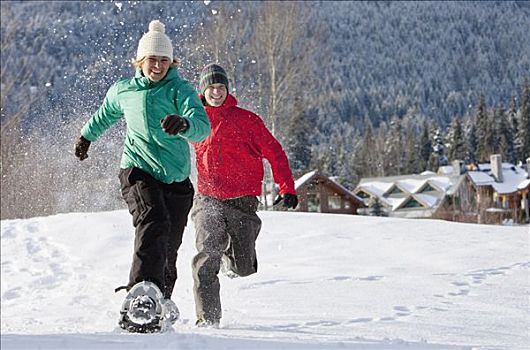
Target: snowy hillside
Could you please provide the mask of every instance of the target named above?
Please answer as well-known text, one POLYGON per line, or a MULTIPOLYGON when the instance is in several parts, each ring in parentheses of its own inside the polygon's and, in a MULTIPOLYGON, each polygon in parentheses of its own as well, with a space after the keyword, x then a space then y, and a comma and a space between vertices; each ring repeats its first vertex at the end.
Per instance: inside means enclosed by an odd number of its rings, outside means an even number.
POLYGON ((529 343, 529 227, 482 226, 427 220, 410 220, 322 214, 261 212, 263 229, 258 242, 259 274, 233 280, 221 275, 222 298, 224 313, 220 329, 196 329, 190 263, 195 250, 192 223, 188 226, 179 258, 179 277, 173 299, 181 309, 181 319, 169 333, 149 335, 127 334, 116 328, 119 308, 125 292, 114 294, 114 288, 126 283, 133 245, 133 232, 128 212, 123 211, 65 214, 46 217, 1 222, 1 349, 349 349, 525 349, 529 343))

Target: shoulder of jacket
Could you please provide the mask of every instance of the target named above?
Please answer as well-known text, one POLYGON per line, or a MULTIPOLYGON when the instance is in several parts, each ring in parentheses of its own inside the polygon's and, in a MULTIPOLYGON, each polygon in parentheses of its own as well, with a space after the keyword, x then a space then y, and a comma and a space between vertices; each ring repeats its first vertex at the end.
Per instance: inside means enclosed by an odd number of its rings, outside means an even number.
POLYGON ((134 85, 134 78, 132 79, 121 79, 114 83, 108 91, 113 90, 117 93, 124 92, 122 91, 130 90, 134 85))
POLYGON ((238 116, 242 118, 246 118, 251 121, 256 122, 263 122, 262 118, 260 116, 253 112, 247 109, 240 107, 236 105, 236 106, 233 107, 238 116))
POLYGON ((198 94, 188 81, 181 78, 177 79, 172 79, 166 88, 171 90, 171 95, 176 99, 182 101, 186 101, 195 94, 198 99, 198 94))
POLYGON ((196 93, 196 92, 192 85, 189 81, 179 77, 180 78, 174 79, 173 86, 177 87, 180 90, 190 91, 191 92, 196 93))

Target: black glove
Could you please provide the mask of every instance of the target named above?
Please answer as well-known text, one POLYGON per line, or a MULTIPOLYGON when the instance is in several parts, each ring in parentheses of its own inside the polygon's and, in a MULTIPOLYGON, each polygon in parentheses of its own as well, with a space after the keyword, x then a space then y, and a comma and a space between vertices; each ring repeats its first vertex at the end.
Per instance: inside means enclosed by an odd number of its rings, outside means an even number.
POLYGON ((170 135, 176 135, 181 132, 184 132, 188 127, 188 122, 183 118, 177 115, 168 115, 164 118, 160 120, 161 124, 163 130, 170 135))
POLYGON ((75 156, 79 158, 81 161, 87 158, 88 156, 87 152, 91 143, 90 141, 81 136, 75 145, 75 156))
POLYGON ((297 207, 298 203, 298 199, 297 195, 287 193, 282 196, 278 195, 273 203, 273 206, 279 204, 283 199, 283 206, 289 208, 295 209, 297 207))

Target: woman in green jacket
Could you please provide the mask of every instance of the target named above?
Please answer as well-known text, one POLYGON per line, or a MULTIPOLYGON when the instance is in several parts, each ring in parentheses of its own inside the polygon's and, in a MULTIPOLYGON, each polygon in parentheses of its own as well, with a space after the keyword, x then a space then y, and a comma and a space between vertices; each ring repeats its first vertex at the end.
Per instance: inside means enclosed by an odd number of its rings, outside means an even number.
POLYGON ((121 80, 111 86, 102 104, 81 130, 81 136, 75 146, 75 155, 81 160, 86 159, 89 145, 122 117, 126 119, 127 131, 120 167, 121 192, 132 216, 135 229, 135 239, 134 254, 128 284, 125 288, 129 291, 137 282, 148 281, 156 284, 166 299, 170 299, 177 276, 176 269, 177 253, 192 204, 194 190, 190 179, 190 154, 188 141, 200 142, 210 134, 210 125, 201 101, 190 84, 179 76, 173 56, 172 44, 162 23, 156 20, 150 23, 149 31, 140 38, 135 62, 136 72, 134 78, 121 80))

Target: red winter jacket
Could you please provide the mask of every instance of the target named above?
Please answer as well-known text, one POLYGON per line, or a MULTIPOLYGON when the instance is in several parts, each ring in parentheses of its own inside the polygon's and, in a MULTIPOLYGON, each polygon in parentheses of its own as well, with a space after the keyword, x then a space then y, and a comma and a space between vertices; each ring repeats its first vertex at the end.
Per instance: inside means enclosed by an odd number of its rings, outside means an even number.
POLYGON ((237 106, 237 100, 229 93, 222 106, 218 107, 205 106, 211 126, 211 133, 204 141, 194 144, 196 152, 196 162, 198 174, 198 192, 204 195, 216 198, 221 200, 249 195, 259 196, 261 194, 264 171, 262 162, 264 158, 268 160, 272 169, 274 180, 279 186, 280 194, 290 193, 295 195, 294 183, 287 157, 282 147, 266 127, 260 117, 253 113, 237 106))

